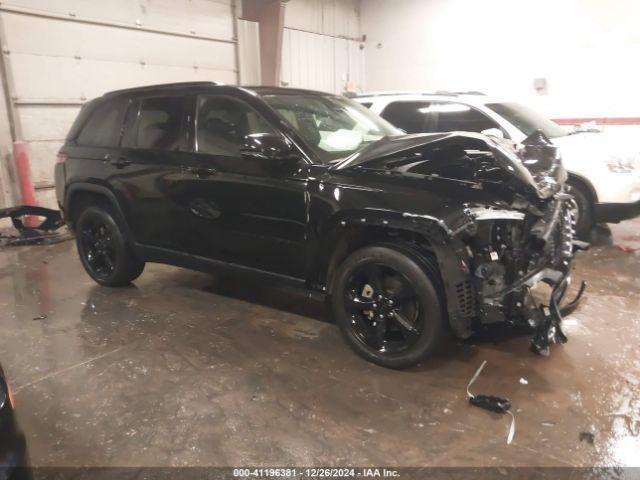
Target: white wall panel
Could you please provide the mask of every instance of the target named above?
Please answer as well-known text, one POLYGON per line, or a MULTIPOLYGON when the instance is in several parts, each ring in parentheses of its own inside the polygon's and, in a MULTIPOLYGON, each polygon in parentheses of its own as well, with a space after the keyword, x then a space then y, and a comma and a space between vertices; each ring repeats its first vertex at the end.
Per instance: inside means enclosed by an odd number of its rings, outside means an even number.
POLYGON ((342 1, 334 0, 292 0, 285 8, 285 26, 283 38, 282 68, 281 77, 283 85, 321 90, 340 94, 349 88, 362 89, 364 78, 364 54, 360 47, 361 43, 355 39, 360 38, 359 16, 358 9, 359 1, 355 0, 342 1))
MULTIPOLYGON (((77 103, 99 96, 108 91, 135 86, 172 82, 208 80, 236 84, 238 79, 232 0, 110 0, 106 1, 84 0, 11 0, 0 4, 0 16, 4 28, 5 46, 10 53, 5 57, 10 62, 17 112, 24 139, 29 142, 32 177, 37 185, 52 184, 56 154, 80 107, 77 103)), ((44 198, 51 196, 39 190, 38 196, 44 198)))
MULTIPOLYGON (((178 76, 180 80, 204 78, 201 69, 221 74, 226 82, 235 82, 235 44, 191 38, 177 37, 160 34, 64 21, 8 13, 3 15, 8 46, 15 76, 16 94, 20 99, 70 98, 91 97, 101 94, 106 90, 136 85, 149 80, 153 83, 172 81, 178 76), (47 82, 43 82, 41 76, 32 74, 37 68, 46 73, 47 82), (41 35, 31 35, 33 31, 46 32, 41 35)), ((206 79, 216 79, 208 75, 206 79)))
POLYGON ((238 67, 240 74, 240 85, 261 85, 261 68, 259 28, 259 23, 246 20, 238 20, 238 67))
POLYGON ((360 0, 291 0, 286 6, 285 27, 326 35, 356 38, 360 36, 359 13, 360 0))
POLYGON ((43 185, 47 185, 51 184, 57 154, 64 141, 57 140, 53 141, 29 141, 30 164, 32 180, 36 186, 43 185))
POLYGON ((233 25, 230 0, 97 0, 11 0, 2 3, 4 7, 14 7, 32 10, 37 12, 57 14, 73 18, 88 19, 169 30, 189 34, 206 35, 220 38, 233 39, 233 25))
POLYGON ((236 72, 203 68, 195 69, 191 67, 181 66, 129 63, 112 61, 108 62, 87 59, 80 61, 68 58, 41 57, 30 55, 15 55, 13 59, 16 94, 20 100, 90 99, 111 90, 142 85, 186 81, 214 80, 226 83, 236 83, 236 72), (48 79, 44 83, 43 78, 48 79))
POLYGON ((522 101, 538 108, 552 118, 637 116, 640 111, 640 91, 637 87, 640 82, 640 3, 636 0, 525 0, 517 2, 510 0, 363 0, 361 6, 362 32, 367 35, 367 87, 371 90, 478 90, 501 97, 522 101), (536 93, 533 83, 535 78, 546 78, 549 90, 543 95, 536 93))
POLYGON ((27 106, 18 106, 19 115, 22 123, 23 139, 27 141, 58 140, 64 139, 68 133, 69 127, 75 119, 80 109, 80 106, 48 106, 31 105, 27 106))

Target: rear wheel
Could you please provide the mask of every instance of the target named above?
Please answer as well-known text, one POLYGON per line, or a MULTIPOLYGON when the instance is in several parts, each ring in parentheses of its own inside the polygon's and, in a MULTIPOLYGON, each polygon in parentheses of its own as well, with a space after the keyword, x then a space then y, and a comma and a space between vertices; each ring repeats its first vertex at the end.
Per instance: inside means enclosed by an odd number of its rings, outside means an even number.
POLYGON ((373 246, 356 251, 347 258, 338 269, 332 295, 332 304, 335 317, 347 342, 356 353, 373 363, 390 368, 404 368, 414 365, 434 351, 440 344, 445 330, 443 309, 437 287, 439 281, 437 271, 431 259, 426 260, 390 246, 373 246))
POLYGON ((99 284, 114 287, 127 285, 142 273, 145 264, 134 256, 110 210, 102 207, 92 206, 85 209, 80 215, 76 224, 76 242, 81 261, 88 274, 99 284))
POLYGON ((585 190, 584 187, 577 183, 569 181, 568 187, 568 191, 573 197, 569 204, 569 207, 576 233, 579 238, 584 239, 588 239, 592 226, 593 219, 592 212, 592 203, 588 194, 585 190))

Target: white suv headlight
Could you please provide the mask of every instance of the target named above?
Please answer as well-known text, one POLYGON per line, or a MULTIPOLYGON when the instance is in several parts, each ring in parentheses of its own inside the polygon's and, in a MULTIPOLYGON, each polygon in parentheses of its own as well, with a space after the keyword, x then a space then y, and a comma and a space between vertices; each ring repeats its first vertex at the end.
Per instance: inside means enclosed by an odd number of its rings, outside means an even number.
POLYGON ((640 162, 638 158, 630 155, 628 156, 612 155, 606 162, 608 168, 610 172, 617 173, 630 173, 636 171, 640 162))

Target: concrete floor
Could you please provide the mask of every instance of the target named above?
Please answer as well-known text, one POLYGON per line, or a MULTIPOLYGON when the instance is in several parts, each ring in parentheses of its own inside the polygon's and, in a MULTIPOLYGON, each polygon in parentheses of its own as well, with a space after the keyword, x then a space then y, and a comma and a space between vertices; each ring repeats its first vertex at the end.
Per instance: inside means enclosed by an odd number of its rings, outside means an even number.
POLYGON ((0 359, 13 386, 20 422, 27 435, 32 463, 37 466, 321 465, 460 466, 551 466, 640 465, 640 319, 640 255, 632 252, 639 244, 640 220, 614 227, 613 245, 595 248, 580 257, 575 278, 591 281, 582 307, 565 322, 570 343, 554 347, 548 359, 528 353, 529 337, 505 333, 465 342, 453 342, 443 355, 407 372, 386 370, 363 361, 347 348, 321 303, 243 278, 217 277, 166 266, 150 265, 133 287, 121 289, 98 288, 83 272, 72 241, 52 246, 12 248, 0 251, 0 359), (510 397, 516 417, 515 442, 505 445, 509 418, 468 406, 464 386, 483 360, 489 362, 473 389, 478 392, 510 397), (593 433, 593 443, 580 438, 581 431, 593 433))

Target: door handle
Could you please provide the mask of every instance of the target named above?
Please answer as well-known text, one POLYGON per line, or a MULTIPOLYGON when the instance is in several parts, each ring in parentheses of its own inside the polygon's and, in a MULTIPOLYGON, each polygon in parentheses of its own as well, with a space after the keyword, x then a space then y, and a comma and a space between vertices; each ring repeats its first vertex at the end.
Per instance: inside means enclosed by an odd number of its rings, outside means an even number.
POLYGON ((124 157, 114 157, 110 154, 106 154, 104 157, 105 162, 107 162, 117 167, 118 168, 122 168, 131 164, 133 162, 124 157))
POLYGON ((194 175, 200 178, 209 177, 207 176, 215 175, 218 171, 214 168, 198 167, 190 166, 186 166, 188 167, 184 167, 184 171, 194 175))

